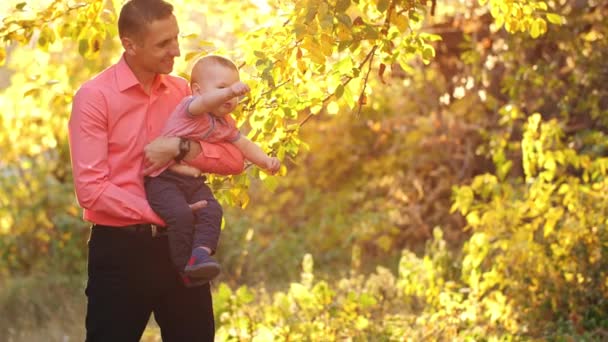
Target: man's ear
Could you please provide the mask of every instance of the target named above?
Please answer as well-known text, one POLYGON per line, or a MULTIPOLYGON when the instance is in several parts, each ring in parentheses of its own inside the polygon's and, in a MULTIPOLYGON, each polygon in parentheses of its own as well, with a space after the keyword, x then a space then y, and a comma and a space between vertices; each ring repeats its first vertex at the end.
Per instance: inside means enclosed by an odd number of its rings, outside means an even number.
POLYGON ((136 49, 137 45, 133 38, 127 37, 121 37, 121 42, 126 54, 130 56, 134 56, 136 53, 136 49))

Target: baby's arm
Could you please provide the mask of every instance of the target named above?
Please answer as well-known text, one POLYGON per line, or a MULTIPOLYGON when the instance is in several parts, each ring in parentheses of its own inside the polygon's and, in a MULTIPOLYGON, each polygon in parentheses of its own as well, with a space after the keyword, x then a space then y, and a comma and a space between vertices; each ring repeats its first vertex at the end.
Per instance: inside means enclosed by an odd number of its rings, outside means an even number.
POLYGON ((273 157, 269 157, 259 146, 244 136, 240 136, 233 144, 242 152, 246 159, 273 174, 279 170, 280 166, 280 162, 277 158, 273 157))
POLYGON ((207 113, 215 109, 227 101, 247 93, 251 90, 245 83, 239 81, 226 88, 218 89, 207 91, 197 96, 191 101, 188 107, 188 111, 193 115, 199 115, 207 113))

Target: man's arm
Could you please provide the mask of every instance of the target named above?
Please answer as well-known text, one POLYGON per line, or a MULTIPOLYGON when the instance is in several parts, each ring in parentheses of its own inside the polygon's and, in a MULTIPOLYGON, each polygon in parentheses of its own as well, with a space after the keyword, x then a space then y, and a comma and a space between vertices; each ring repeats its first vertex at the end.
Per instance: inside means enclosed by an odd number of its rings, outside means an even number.
POLYGON ((102 94, 97 89, 83 88, 78 91, 74 97, 71 116, 68 124, 70 149, 75 190, 79 203, 83 208, 92 210, 96 212, 116 217, 125 215, 133 219, 149 219, 156 223, 163 223, 150 208, 146 200, 120 188, 109 181, 107 116, 106 104, 102 94))
MULTIPOLYGON (((213 173, 223 175, 233 175, 241 173, 244 168, 244 159, 243 155, 237 147, 230 143, 210 143, 202 141, 189 141, 190 150, 185 157, 183 161, 188 165, 193 167, 204 173, 213 173)), ((179 153, 179 138, 175 137, 159 137, 146 146, 145 151, 146 162, 143 174, 148 175, 165 165, 179 153)), ((174 170, 185 175, 192 175, 193 171, 182 172, 174 170)))

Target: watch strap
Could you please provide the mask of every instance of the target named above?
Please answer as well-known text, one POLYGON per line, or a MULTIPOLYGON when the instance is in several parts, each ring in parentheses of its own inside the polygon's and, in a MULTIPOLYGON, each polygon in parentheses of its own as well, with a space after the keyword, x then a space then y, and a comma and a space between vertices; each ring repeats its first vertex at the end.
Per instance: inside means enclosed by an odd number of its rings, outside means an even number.
POLYGON ((173 159, 178 163, 181 162, 190 150, 190 140, 183 138, 180 137, 179 148, 179 152, 177 156, 173 159))

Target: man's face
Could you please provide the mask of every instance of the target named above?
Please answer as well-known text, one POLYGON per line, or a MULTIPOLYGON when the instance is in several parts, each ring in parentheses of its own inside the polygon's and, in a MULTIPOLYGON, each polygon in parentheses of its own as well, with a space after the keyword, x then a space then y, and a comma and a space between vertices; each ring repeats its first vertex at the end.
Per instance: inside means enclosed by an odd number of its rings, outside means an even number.
POLYGON ((173 70, 174 58, 180 56, 178 38, 179 30, 176 17, 172 15, 164 19, 157 20, 147 24, 141 36, 134 40, 133 48, 131 53, 133 62, 143 71, 162 74, 168 74, 173 70))

